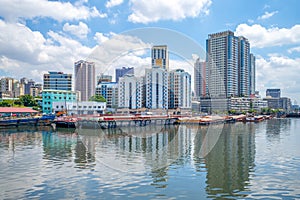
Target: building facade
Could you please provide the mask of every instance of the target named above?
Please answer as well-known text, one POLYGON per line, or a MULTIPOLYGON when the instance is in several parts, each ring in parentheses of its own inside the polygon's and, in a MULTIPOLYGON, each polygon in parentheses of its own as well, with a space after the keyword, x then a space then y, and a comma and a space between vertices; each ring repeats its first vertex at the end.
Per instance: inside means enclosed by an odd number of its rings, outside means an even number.
POLYGON ((49 90, 64 90, 71 91, 72 89, 72 74, 66 74, 62 72, 50 72, 49 70, 48 74, 44 74, 43 79, 43 81, 44 89, 49 90))
POLYGON ((118 92, 119 96, 119 108, 123 108, 136 109, 142 108, 143 96, 143 82, 142 78, 135 77, 134 75, 125 75, 119 79, 119 88, 118 92))
POLYGON ((34 97, 37 97, 42 95, 43 85, 41 84, 35 84, 35 85, 30 87, 30 95, 34 97))
POLYGON ((233 110, 239 113, 243 112, 247 112, 251 110, 253 110, 259 112, 264 108, 267 108, 268 106, 268 102, 260 98, 255 98, 242 97, 238 98, 230 98, 230 110, 233 110))
POLYGON ((250 72, 249 70, 250 78, 250 82, 249 80, 250 87, 249 85, 250 91, 250 95, 255 94, 256 84, 256 76, 255 78, 256 74, 256 59, 255 57, 251 52, 250 57, 250 72))
POLYGON ((238 95, 238 41, 238 37, 234 36, 234 32, 229 31, 222 32, 213 34, 209 34, 209 37, 206 41, 206 46, 208 71, 208 81, 207 79, 209 93, 210 97, 215 98, 224 98, 238 95))
POLYGON ((196 99, 198 99, 201 97, 207 96, 206 95, 206 62, 203 61, 202 63, 200 60, 200 58, 198 58, 194 64, 194 90, 196 99))
POLYGON ((120 78, 124 76, 125 75, 134 75, 134 68, 132 67, 127 67, 129 68, 123 67, 121 68, 117 68, 115 72, 116 74, 116 82, 118 83, 120 78))
POLYGON ((56 113, 66 109, 67 113, 65 114, 70 115, 85 115, 102 114, 105 112, 106 108, 106 102, 102 102, 86 101, 76 102, 78 101, 72 101, 68 102, 56 101, 58 102, 53 102, 53 112, 55 112, 56 113))
POLYGON ((106 104, 107 108, 117 108, 118 106, 118 83, 114 82, 102 82, 96 86, 96 90, 95 94, 103 96, 106 100, 106 104))
POLYGON ((192 98, 191 91, 191 75, 183 70, 184 69, 178 69, 171 71, 169 74, 169 84, 168 89, 169 93, 168 97, 169 101, 168 105, 170 109, 182 108, 186 109, 184 108, 190 109, 192 105, 191 104, 191 96, 192 98))
POLYGON ((60 90, 43 90, 42 93, 42 112, 48 114, 53 113, 54 111, 53 106, 53 102, 60 102, 64 103, 77 101, 77 96, 76 92, 72 91, 60 90))
POLYGON ((81 94, 80 101, 88 101, 90 97, 94 95, 95 93, 95 86, 96 88, 95 79, 95 63, 93 62, 89 62, 81 60, 76 62, 75 63, 75 91, 80 91, 81 94))
POLYGON ((150 69, 146 69, 145 72, 145 81, 146 89, 145 93, 146 99, 146 108, 153 109, 167 109, 168 107, 168 74, 167 70, 162 68, 158 66, 154 66, 150 69))
POLYGON ((236 37, 232 31, 226 31, 217 33, 210 34, 206 42, 207 60, 207 76, 208 92, 211 98, 225 98, 243 96, 251 96, 249 95, 254 92, 251 89, 255 90, 255 59, 253 59, 251 63, 250 48, 250 44, 247 38, 242 36, 236 37))
POLYGON ((168 71, 169 71, 169 57, 168 52, 167 45, 155 45, 157 46, 153 46, 151 50, 151 61, 152 67, 153 67, 157 66, 168 71))
POLYGON ((239 92, 238 95, 241 96, 249 96, 250 94, 250 45, 249 41, 245 37, 241 36, 237 38, 239 42, 238 45, 238 91, 239 92))

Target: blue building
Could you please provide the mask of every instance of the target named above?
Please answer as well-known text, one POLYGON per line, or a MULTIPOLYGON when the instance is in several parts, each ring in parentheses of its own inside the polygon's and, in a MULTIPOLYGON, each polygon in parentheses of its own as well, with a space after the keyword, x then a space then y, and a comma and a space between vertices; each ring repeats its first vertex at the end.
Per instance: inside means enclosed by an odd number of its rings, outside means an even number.
POLYGON ((127 67, 129 68, 123 67, 119 69, 116 69, 115 74, 116 72, 116 80, 117 84, 119 82, 119 78, 122 77, 127 74, 130 75, 128 74, 134 75, 134 68, 132 67, 127 67))
POLYGON ((95 94, 98 95, 102 95, 106 100, 106 106, 109 108, 117 108, 118 106, 118 83, 114 82, 101 82, 96 86, 96 90, 95 94))
POLYGON ((43 82, 45 91, 46 90, 64 90, 71 91, 72 89, 72 74, 65 74, 62 72, 49 72, 48 74, 44 74, 43 82))
POLYGON ((76 92, 63 90, 43 90, 42 93, 42 112, 48 114, 53 113, 54 109, 53 108, 53 102, 72 102, 77 101, 77 97, 76 92))

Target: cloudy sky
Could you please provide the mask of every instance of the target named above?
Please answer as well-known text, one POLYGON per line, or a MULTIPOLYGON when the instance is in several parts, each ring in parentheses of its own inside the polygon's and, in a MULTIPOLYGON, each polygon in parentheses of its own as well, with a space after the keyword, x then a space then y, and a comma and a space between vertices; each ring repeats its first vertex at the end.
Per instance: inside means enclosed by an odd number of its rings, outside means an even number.
POLYGON ((288 96, 300 103, 300 16, 299 12, 300 0, 254 0, 250 1, 230 0, 175 0, 169 1, 147 0, 79 0, 75 1, 19 0, 0 0, 0 76, 10 76, 18 79, 22 77, 31 78, 38 82, 42 82, 42 74, 48 71, 62 71, 66 73, 73 73, 74 62, 83 59, 95 60, 97 64, 97 71, 113 74, 114 68, 124 66, 146 68, 150 63, 149 47, 154 44, 167 44, 171 55, 170 68, 183 68, 192 73, 192 63, 197 56, 203 57, 205 48, 205 41, 210 33, 230 30, 249 39, 252 53, 256 54, 257 78, 257 88, 264 98, 266 88, 281 88, 283 96, 288 96))

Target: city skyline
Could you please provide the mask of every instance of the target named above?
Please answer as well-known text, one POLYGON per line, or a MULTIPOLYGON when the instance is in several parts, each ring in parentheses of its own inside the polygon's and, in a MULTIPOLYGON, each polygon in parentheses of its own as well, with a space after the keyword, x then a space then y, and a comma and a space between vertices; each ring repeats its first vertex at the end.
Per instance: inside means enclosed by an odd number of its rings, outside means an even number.
MULTIPOLYGON (((300 102, 299 78, 298 78, 300 62, 299 54, 300 40, 299 16, 297 12, 300 2, 296 0, 290 0, 282 2, 272 1, 259 1, 243 2, 231 0, 224 2, 215 0, 185 1, 175 1, 159 5, 154 4, 150 1, 122 0, 112 0, 100 2, 93 0, 88 0, 61 2, 31 0, 20 3, 13 0, 0 2, 0 75, 19 79, 25 76, 38 82, 42 82, 42 75, 49 71, 62 71, 66 73, 73 73, 73 63, 78 60, 87 58, 95 49, 96 45, 101 45, 114 37, 130 30, 139 30, 141 34, 136 33, 131 39, 123 35, 114 39, 124 47, 130 47, 143 46, 148 49, 151 44, 166 44, 170 50, 176 53, 175 49, 186 54, 183 61, 170 55, 170 67, 183 68, 189 72, 190 63, 194 63, 193 54, 202 54, 191 46, 181 41, 179 46, 169 40, 172 36, 157 37, 153 34, 146 34, 138 29, 154 27, 161 29, 173 30, 192 40, 200 46, 205 49, 205 40, 208 34, 229 30, 248 39, 251 45, 252 52, 256 57, 256 76, 257 88, 263 96, 267 88, 280 88, 283 96, 287 96, 300 102)), ((140 51, 129 55, 121 60, 125 66, 134 67, 133 63, 142 66, 149 63, 150 55, 139 57, 140 51)), ((122 66, 116 61, 114 68, 122 66)))

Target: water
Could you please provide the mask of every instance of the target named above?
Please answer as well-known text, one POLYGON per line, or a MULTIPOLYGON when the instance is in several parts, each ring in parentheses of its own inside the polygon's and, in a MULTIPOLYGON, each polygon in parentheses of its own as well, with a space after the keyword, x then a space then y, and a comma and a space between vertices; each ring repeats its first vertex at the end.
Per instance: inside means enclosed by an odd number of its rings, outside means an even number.
POLYGON ((163 127, 157 126, 135 127, 112 130, 87 129, 73 130, 61 130, 53 131, 50 127, 46 127, 37 129, 28 127, 17 130, 13 129, 0 130, 0 199, 148 199, 234 199, 238 198, 247 199, 293 199, 300 198, 300 119, 274 119, 258 123, 243 123, 215 125, 209 127, 187 126, 171 126, 163 127))

